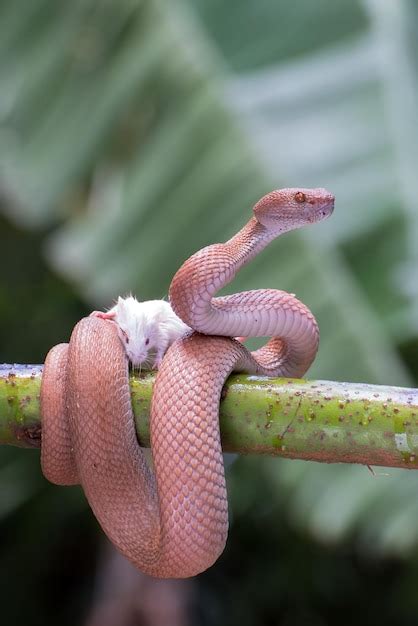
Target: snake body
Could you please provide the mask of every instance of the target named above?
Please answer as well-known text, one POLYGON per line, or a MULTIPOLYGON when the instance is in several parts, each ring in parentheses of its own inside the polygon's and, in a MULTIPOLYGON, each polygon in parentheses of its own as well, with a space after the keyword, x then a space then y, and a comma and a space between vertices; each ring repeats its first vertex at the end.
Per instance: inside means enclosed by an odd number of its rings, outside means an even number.
POLYGON ((177 315, 196 332, 174 343, 166 353, 156 379, 151 408, 151 441, 154 469, 150 468, 137 441, 130 399, 127 356, 114 323, 93 317, 82 319, 74 329, 69 344, 61 344, 50 350, 45 363, 41 392, 42 432, 42 466, 45 477, 57 484, 81 484, 95 516, 114 545, 142 571, 157 577, 188 577, 200 573, 213 564, 222 552, 226 541, 228 525, 227 498, 218 420, 220 394, 225 380, 233 370, 272 376, 302 376, 316 355, 319 337, 317 324, 310 310, 292 295, 272 289, 251 291, 215 298, 214 294, 233 279, 236 272, 281 233, 327 217, 333 211, 333 196, 323 189, 282 189, 264 196, 254 207, 254 217, 229 241, 204 248, 188 259, 174 277, 170 287, 170 302, 177 315), (251 353, 232 336, 273 336, 263 348, 251 353))

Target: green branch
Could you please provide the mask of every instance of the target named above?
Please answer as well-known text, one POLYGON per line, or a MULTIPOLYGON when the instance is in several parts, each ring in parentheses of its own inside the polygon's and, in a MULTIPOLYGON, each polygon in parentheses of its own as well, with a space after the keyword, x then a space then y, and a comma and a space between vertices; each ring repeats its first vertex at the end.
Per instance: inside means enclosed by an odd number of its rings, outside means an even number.
MULTIPOLYGON (((221 433, 224 450, 242 453, 265 454, 327 462, 342 462, 412 468, 418 468, 418 390, 394 387, 335 382, 264 378, 242 375, 230 376, 224 388, 220 410, 221 433)), ((26 447, 40 447, 41 421, 39 407, 39 396, 42 366, 4 366, 0 367, 0 443, 26 447)), ((149 446, 149 412, 154 374, 148 374, 140 378, 131 377, 132 400, 139 440, 143 446, 149 446)))

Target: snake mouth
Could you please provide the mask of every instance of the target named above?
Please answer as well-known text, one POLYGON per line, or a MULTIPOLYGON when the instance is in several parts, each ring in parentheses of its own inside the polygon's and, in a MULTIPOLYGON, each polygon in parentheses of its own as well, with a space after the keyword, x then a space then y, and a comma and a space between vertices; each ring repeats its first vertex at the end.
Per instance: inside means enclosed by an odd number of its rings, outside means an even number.
POLYGON ((335 196, 326 190, 325 189, 321 189, 320 201, 317 208, 316 214, 317 216, 316 221, 320 220, 325 219, 331 215, 334 210, 335 196))

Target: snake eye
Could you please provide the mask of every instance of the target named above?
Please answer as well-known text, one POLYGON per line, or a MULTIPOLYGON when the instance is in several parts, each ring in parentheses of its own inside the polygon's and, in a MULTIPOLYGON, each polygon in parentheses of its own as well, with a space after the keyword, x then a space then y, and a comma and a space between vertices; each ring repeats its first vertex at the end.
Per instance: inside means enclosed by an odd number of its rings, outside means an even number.
POLYGON ((294 200, 299 203, 304 203, 306 200, 306 196, 302 191, 301 193, 300 191, 296 193, 294 197, 294 200))
POLYGON ((150 341, 148 337, 145 342, 145 345, 149 345, 149 341, 150 341))

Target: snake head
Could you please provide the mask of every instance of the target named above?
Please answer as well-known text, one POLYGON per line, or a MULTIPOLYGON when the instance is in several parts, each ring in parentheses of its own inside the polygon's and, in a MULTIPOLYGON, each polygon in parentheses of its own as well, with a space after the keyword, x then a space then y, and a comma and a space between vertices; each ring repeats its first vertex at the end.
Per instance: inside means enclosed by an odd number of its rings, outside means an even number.
POLYGON ((324 188, 307 189, 305 188, 286 188, 273 191, 261 198, 254 207, 254 214, 257 220, 268 229, 283 232, 289 231, 324 219, 328 217, 332 214, 334 207, 334 196, 324 188))

